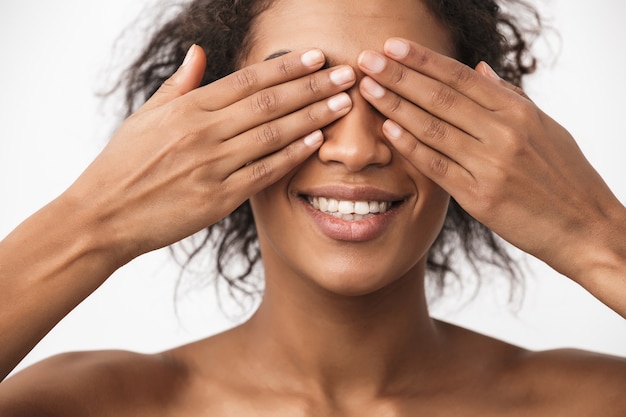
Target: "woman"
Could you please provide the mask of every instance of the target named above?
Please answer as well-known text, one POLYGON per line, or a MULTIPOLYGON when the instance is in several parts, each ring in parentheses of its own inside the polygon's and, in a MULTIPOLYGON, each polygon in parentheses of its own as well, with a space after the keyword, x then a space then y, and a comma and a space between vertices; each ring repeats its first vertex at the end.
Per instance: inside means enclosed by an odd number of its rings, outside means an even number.
MULTIPOLYGON (((540 258, 625 316, 624 239, 625 210, 580 153, 569 134, 532 104, 520 90, 500 79, 484 62, 472 70, 450 57, 460 57, 460 39, 431 2, 321 1, 272 1, 265 10, 257 2, 237 11, 241 21, 249 12, 250 27, 230 25, 232 37, 242 36, 244 48, 234 59, 243 70, 197 89, 209 72, 202 47, 191 46, 180 69, 118 130, 109 145, 69 190, 20 226, 2 242, 0 274, 3 342, 0 363, 5 374, 61 317, 100 285, 114 270, 142 253, 167 245, 222 219, 249 198, 263 257, 266 287, 260 308, 248 322, 225 333, 157 355, 108 352, 65 355, 45 361, 5 381, 0 388, 1 415, 351 415, 621 415, 626 408, 622 394, 626 379, 624 359, 567 351, 535 353, 429 318, 423 286, 429 254, 446 217, 450 195, 470 214, 510 242, 540 258)), ((234 49, 224 48, 222 57, 209 56, 210 66, 231 60, 234 49)), ((202 30, 210 31, 198 9, 188 10, 202 30)), ((474 9, 497 13, 487 4, 475 3, 474 9)), ((510 67, 494 65, 512 79, 510 67)))

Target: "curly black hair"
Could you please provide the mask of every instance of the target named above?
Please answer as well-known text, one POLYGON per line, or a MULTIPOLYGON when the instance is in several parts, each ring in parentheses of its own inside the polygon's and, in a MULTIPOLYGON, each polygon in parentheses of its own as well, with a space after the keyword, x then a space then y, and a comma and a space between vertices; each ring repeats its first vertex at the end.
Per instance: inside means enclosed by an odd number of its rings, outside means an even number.
MULTIPOLYGON (((193 0, 183 4, 173 5, 168 18, 152 35, 144 49, 123 74, 117 88, 123 91, 125 99, 125 115, 129 116, 155 92, 177 69, 192 43, 205 49, 207 60, 202 85, 210 83, 236 70, 249 48, 250 34, 254 18, 271 5, 271 0, 193 0)), ((498 3, 492 0, 422 0, 430 11, 451 33, 457 59, 471 67, 482 61, 488 62, 503 79, 520 86, 524 75, 534 72, 536 61, 531 51, 531 44, 541 30, 541 21, 536 11, 522 0, 503 0, 498 3)), ((460 280, 456 265, 457 259, 465 259, 477 273, 480 265, 494 266, 504 272, 514 289, 520 281, 517 264, 501 241, 493 232, 470 216, 452 199, 443 228, 430 250, 427 265, 427 273, 437 294, 441 294, 449 276, 460 280)), ((229 292, 249 295, 260 291, 263 282, 253 273, 261 258, 253 215, 249 202, 245 202, 226 218, 197 235, 181 243, 183 259, 177 256, 184 268, 212 247, 216 255, 214 261, 217 275, 227 281, 229 292)))

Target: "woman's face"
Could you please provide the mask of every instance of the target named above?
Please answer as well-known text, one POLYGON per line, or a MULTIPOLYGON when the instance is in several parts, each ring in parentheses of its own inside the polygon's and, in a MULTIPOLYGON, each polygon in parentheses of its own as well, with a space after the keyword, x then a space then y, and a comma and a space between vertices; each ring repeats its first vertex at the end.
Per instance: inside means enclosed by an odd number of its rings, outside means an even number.
POLYGON ((318 153, 280 181, 251 198, 269 285, 273 275, 302 278, 331 292, 347 295, 358 295, 373 292, 403 277, 422 277, 428 249, 441 229, 449 199, 444 191, 421 174, 389 146, 382 134, 383 117, 363 99, 358 90, 358 81, 362 76, 356 65, 358 54, 366 48, 381 51, 385 40, 393 36, 408 38, 443 53, 452 54, 452 46, 447 33, 419 0, 277 0, 255 21, 253 43, 245 64, 259 62, 280 51, 317 47, 324 52, 330 65, 345 64, 352 65, 357 73, 357 85, 348 91, 354 106, 348 114, 323 130, 325 141, 318 153), (350 215, 327 214, 336 209, 369 214, 350 219, 350 215))

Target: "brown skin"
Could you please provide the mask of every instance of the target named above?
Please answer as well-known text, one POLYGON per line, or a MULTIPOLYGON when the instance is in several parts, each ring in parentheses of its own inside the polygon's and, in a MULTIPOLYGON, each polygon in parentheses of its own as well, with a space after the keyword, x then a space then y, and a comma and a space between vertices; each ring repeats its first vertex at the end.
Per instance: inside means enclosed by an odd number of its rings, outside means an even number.
POLYGON ((58 321, 99 286, 118 268, 139 255, 170 244, 219 220, 237 207, 241 202, 286 174, 312 154, 321 145, 321 139, 309 141, 302 138, 346 114, 351 107, 329 108, 328 101, 355 82, 335 85, 328 76, 334 69, 318 71, 324 63, 320 50, 294 52, 275 61, 251 66, 205 87, 196 89, 203 75, 205 58, 202 50, 194 45, 189 65, 180 68, 141 109, 127 120, 98 157, 67 191, 20 225, 0 243, 0 304, 3 308, 0 324, 0 332, 4 338, 0 348, 0 376, 5 377, 19 361, 58 321), (315 51, 320 52, 319 60, 305 65, 301 58, 315 51), (280 137, 268 142, 268 122, 280 137), (278 97, 276 106, 261 108, 270 96, 278 97), (18 325, 24 317, 28 317, 28 326, 18 325), (300 91, 299 95, 285 94, 293 90, 300 91))
MULTIPOLYGON (((446 57, 452 50, 446 31, 431 18, 420 3, 410 0, 396 1, 393 9, 379 1, 318 1, 279 1, 256 21, 254 43, 244 65, 257 64, 273 53, 284 49, 303 51, 313 45, 323 50, 330 61, 356 68, 356 78, 342 86, 329 86, 327 71, 317 101, 349 87, 351 112, 338 115, 323 109, 324 123, 290 135, 276 149, 323 125, 324 143, 308 150, 296 140, 297 162, 286 163, 263 186, 245 185, 229 202, 251 195, 265 265, 267 290, 259 310, 248 322, 225 333, 154 356, 123 352, 75 353, 52 358, 17 374, 0 385, 1 416, 108 416, 137 415, 168 416, 247 416, 252 415, 327 416, 623 416, 626 409, 626 359, 568 350, 535 353, 429 318, 423 288, 426 253, 441 225, 450 192, 468 211, 505 237, 580 283, 624 316, 624 231, 617 228, 625 211, 579 152, 569 134, 537 109, 522 93, 491 76, 483 64, 474 71, 446 57), (297 192, 329 184, 356 187, 365 184, 408 196, 393 222, 382 233, 365 242, 338 242, 321 233, 307 216, 297 192), (410 40, 408 57, 390 59, 389 35, 410 40), (371 50, 386 62, 383 71, 367 70, 364 50, 371 50), (570 193, 589 196, 593 190, 595 206, 581 203, 570 211, 570 193), (433 116, 445 122, 444 136, 429 136, 422 127, 433 126, 433 116), (574 175, 585 192, 569 190, 556 179, 574 175), (554 178, 551 190, 531 180, 536 171, 554 178), (532 239, 537 229, 556 239, 545 247, 532 239), (563 247, 564 256, 550 250, 553 244, 572 239, 580 244, 563 247), (590 253, 574 265, 563 261, 574 253, 590 253), (387 116, 402 126, 399 138, 394 138, 387 116), (499 168, 508 167, 504 189, 499 168), (388 88, 378 95, 373 80, 388 88), (443 87, 448 101, 435 99, 443 87), (473 131, 473 121, 490 129, 473 131), (555 213, 537 208, 555 205, 555 213), (595 232, 579 239, 590 227, 595 232), (318 153, 301 162, 318 147, 318 153)), ((205 58, 198 52, 156 97, 121 129, 120 136, 73 187, 73 193, 84 191, 121 149, 141 158, 140 145, 123 141, 149 134, 149 118, 159 119, 162 106, 191 109, 208 89, 194 90, 205 58)), ((129 232, 134 250, 115 256, 105 250, 113 266, 152 247, 158 247, 200 226, 202 215, 214 221, 232 208, 229 204, 210 213, 188 210, 192 220, 160 229, 128 230, 115 222, 115 229, 129 232)), ((51 294, 51 307, 76 304, 93 288, 51 294)), ((41 282, 53 281, 64 288, 76 288, 77 274, 66 273, 41 282)), ((239 169, 243 165, 226 152, 214 165, 239 169)), ((298 108, 317 100, 311 96, 299 103, 279 103, 279 108, 298 108)), ((217 182, 212 193, 233 193, 232 185, 217 182)), ((219 97, 229 97, 225 83, 210 90, 219 97)), ((267 73, 276 64, 268 61, 254 68, 267 73)), ((33 317, 32 328, 50 324, 42 318, 33 317)), ((17 236, 26 236, 24 230, 39 230, 31 220, 17 236)), ((182 148, 180 162, 198 148, 182 148)), ((175 111, 171 123, 180 122, 185 112, 175 111)), ((23 352, 24 339, 8 339, 23 352)), ((297 60, 300 54, 289 54, 276 60, 297 60)), ((154 188, 154 195, 168 195, 163 186, 154 188)), ((242 148, 234 139, 216 142, 242 148)), ((159 201, 163 214, 169 209, 165 201, 159 201)), ((151 171, 156 179, 169 171, 151 171)), ((42 336, 24 331, 32 340, 42 336)), ((287 81, 279 76, 270 85, 287 81)), ((54 207, 41 212, 52 216, 54 207)), ((180 144, 191 147, 193 140, 180 144)))

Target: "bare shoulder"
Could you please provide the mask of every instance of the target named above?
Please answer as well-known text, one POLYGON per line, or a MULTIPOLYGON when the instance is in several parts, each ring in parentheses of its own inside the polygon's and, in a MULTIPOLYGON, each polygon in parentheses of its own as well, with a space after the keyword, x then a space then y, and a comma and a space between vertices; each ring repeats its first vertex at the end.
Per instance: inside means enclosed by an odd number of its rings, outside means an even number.
POLYGON ((551 396, 571 405, 576 404, 579 409, 587 408, 590 415, 617 416, 626 415, 626 365, 626 358, 574 349, 559 349, 541 352, 528 352, 520 358, 518 370, 521 379, 542 388, 546 396, 551 396))
POLYGON ((62 416, 66 417, 81 416, 136 415, 132 411, 144 410, 146 404, 156 407, 167 408, 169 402, 173 401, 179 386, 184 383, 185 370, 165 354, 147 355, 124 351, 95 351, 66 353, 52 357, 21 371, 0 384, 0 413, 3 417, 40 416, 44 417, 62 416))
POLYGON ((545 351, 532 351, 506 343, 500 340, 449 324, 445 324, 448 333, 460 349, 459 355, 465 359, 464 368, 468 370, 465 381, 468 386, 472 380, 474 386, 479 388, 480 393, 470 390, 473 395, 487 402, 492 401, 519 405, 520 409, 528 410, 528 415, 543 416, 567 415, 568 417, 585 416, 622 417, 626 415, 626 358, 572 349, 560 349, 545 351))

